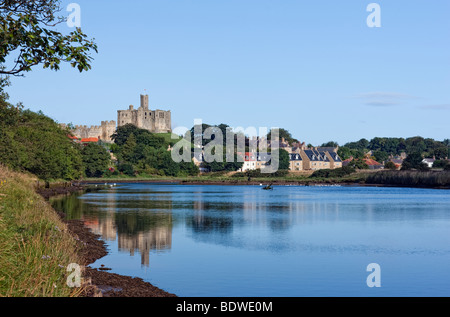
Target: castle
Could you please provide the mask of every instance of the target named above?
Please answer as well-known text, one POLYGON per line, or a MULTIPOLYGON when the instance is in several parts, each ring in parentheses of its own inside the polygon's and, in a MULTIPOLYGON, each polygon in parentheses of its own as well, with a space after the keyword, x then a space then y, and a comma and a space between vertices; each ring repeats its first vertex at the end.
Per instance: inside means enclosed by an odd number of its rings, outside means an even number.
POLYGON ((133 105, 130 105, 128 110, 117 110, 117 122, 113 120, 109 121, 102 121, 100 126, 95 126, 77 125, 72 129, 72 133, 76 138, 81 139, 97 138, 99 140, 109 143, 113 142, 111 135, 115 132, 118 127, 128 124, 132 124, 139 128, 148 130, 153 133, 169 133, 172 131, 171 126, 171 111, 155 110, 149 110, 149 100, 148 95, 140 95, 140 107, 135 110, 133 105))

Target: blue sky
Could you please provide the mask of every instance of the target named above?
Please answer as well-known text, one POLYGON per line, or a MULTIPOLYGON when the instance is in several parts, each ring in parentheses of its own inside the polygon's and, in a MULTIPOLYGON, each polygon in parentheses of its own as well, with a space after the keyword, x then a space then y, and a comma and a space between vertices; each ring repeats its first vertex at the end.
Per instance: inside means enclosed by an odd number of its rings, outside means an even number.
MULTIPOLYGON (((116 120, 117 110, 139 105, 139 94, 149 93, 150 108, 172 110, 172 127, 192 127, 195 118, 211 124, 225 123, 233 127, 281 127, 287 129, 299 140, 316 145, 332 140, 342 144, 362 138, 423 136, 441 140, 449 138, 450 96, 450 1, 375 1, 381 6, 381 28, 369 28, 366 23, 369 0, 336 1, 332 0, 303 1, 285 0, 187 0, 147 1, 84 0, 76 2, 81 6, 81 28, 98 43, 99 53, 94 55, 92 70, 81 74, 67 64, 58 72, 36 68, 23 78, 12 78, 12 85, 8 90, 12 102, 23 102, 26 108, 40 110, 57 121, 66 123, 96 125, 103 120, 116 120)), ((65 33, 71 30, 65 23, 58 28, 65 33)), ((63 7, 75 1, 63 1, 63 7)))

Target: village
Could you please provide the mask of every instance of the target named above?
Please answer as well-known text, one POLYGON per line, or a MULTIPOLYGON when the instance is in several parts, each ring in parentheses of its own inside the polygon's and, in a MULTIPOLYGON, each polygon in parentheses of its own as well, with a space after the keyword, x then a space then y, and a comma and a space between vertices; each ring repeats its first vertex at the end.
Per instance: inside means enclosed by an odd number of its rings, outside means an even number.
MULTIPOLYGON (((157 110, 149 110, 149 95, 140 95, 140 107, 136 109, 131 105, 125 110, 117 110, 117 121, 102 121, 101 125, 95 126, 76 125, 71 127, 71 133, 70 138, 75 142, 85 144, 94 143, 110 144, 114 142, 111 137, 119 127, 129 124, 152 133, 163 134, 172 134, 171 111, 157 110)), ((316 170, 341 168, 350 164, 355 160, 352 156, 342 159, 339 154, 339 146, 313 146, 296 140, 290 142, 281 136, 274 144, 272 139, 270 146, 286 151, 289 155, 289 172, 296 174, 310 174, 316 170)), ((243 172, 259 169, 263 170, 271 165, 271 157, 270 153, 257 152, 257 147, 251 146, 244 152, 237 152, 244 164, 236 171, 243 172)), ((379 170, 386 168, 400 170, 407 155, 403 152, 398 155, 390 155, 385 160, 379 161, 375 159, 373 151, 366 151, 361 159, 366 169, 379 170)), ((204 146, 199 151, 195 150, 192 154, 192 160, 202 174, 212 171, 206 165, 204 146)), ((436 157, 423 157, 422 163, 429 168, 433 167, 436 157)), ((250 144, 257 144, 268 141, 263 137, 253 137, 248 139, 250 144)), ((64 129, 68 125, 60 124, 64 129)), ((169 145, 168 152, 173 149, 169 145)), ((111 153, 113 161, 115 156, 111 153)))

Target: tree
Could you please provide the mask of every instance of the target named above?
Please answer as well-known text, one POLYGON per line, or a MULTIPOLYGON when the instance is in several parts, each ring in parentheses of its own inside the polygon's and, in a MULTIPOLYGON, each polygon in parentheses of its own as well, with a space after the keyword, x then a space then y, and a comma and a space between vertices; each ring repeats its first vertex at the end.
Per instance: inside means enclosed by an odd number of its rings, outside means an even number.
POLYGON ((132 124, 127 124, 117 128, 113 135, 111 137, 114 142, 118 147, 113 147, 114 151, 115 151, 127 142, 127 141, 132 133, 135 138, 136 143, 157 148, 165 146, 167 149, 168 143, 167 145, 164 138, 148 131, 149 130, 139 128, 132 124))
POLYGON ((135 134, 131 134, 123 145, 120 151, 120 157, 122 160, 127 162, 133 164, 137 163, 138 159, 136 154, 135 152, 137 145, 136 139, 134 135, 135 134))
POLYGON ((433 166, 431 167, 436 168, 443 168, 447 165, 450 164, 450 161, 443 159, 445 160, 436 160, 433 162, 433 166))
POLYGON ((69 62, 72 67, 76 67, 80 72, 90 70, 92 58, 89 53, 93 50, 97 53, 97 46, 92 40, 88 40, 86 35, 78 28, 66 36, 56 30, 56 26, 67 19, 57 15, 61 10, 59 0, 8 0, 0 2, 1 37, 0 46, 0 74, 16 76, 23 76, 24 72, 29 72, 34 66, 42 64, 44 68, 49 68, 53 70, 59 70, 61 62, 69 62), (14 55, 14 63, 8 67, 5 65, 6 59, 9 55, 14 55))
MULTIPOLYGON (((292 145, 292 143, 298 143, 299 141, 293 137, 289 131, 283 128, 279 128, 278 130, 278 134, 280 141, 283 137, 285 140, 285 141, 292 145)), ((272 130, 267 134, 267 139, 269 143, 271 139, 272 130)))
POLYGON ((389 157, 388 153, 387 153, 383 151, 380 150, 373 152, 373 155, 376 161, 380 162, 387 161, 389 157))
POLYGON ((279 152, 279 170, 288 170, 290 166, 290 158, 289 154, 286 150, 282 149, 280 149, 279 152))
POLYGON ((333 147, 335 148, 339 146, 339 144, 337 142, 333 141, 329 141, 326 143, 324 143, 320 146, 323 147, 333 147))
POLYGON ((234 171, 238 170, 243 166, 243 162, 239 160, 238 159, 238 155, 235 151, 233 161, 227 162, 226 155, 226 149, 224 149, 223 152, 222 162, 215 160, 211 162, 204 162, 202 163, 202 167, 206 168, 212 172, 225 171, 234 171))
POLYGON ((363 151, 367 149, 369 145, 369 141, 368 140, 363 138, 356 142, 350 142, 345 144, 344 146, 349 148, 351 149, 363 151))
POLYGON ((352 157, 355 158, 363 158, 364 156, 364 151, 362 150, 356 149, 352 149, 346 146, 343 146, 338 149, 337 153, 341 159, 346 160, 352 157))
POLYGON ((110 156, 104 147, 98 144, 93 143, 89 143, 83 148, 81 152, 84 166, 85 166, 85 173, 87 177, 98 177, 102 176, 105 171, 108 167, 110 162, 110 156))
POLYGON ((82 159, 79 146, 71 141, 67 136, 70 131, 64 130, 54 121, 40 112, 36 113, 29 110, 23 110, 22 105, 14 106, 0 98, 0 162, 16 170, 27 171, 34 174, 42 180, 61 179, 70 180, 77 179, 84 174, 82 159))
POLYGON ((397 169, 397 166, 391 161, 389 161, 385 163, 384 168, 387 169, 393 170, 397 169))
POLYGON ((402 170, 417 169, 418 169, 422 168, 422 164, 423 158, 421 153, 419 152, 413 152, 406 157, 402 164, 402 170))
POLYGON ((359 158, 356 158, 352 160, 347 166, 357 169, 369 169, 369 167, 365 161, 363 159, 359 158))
POLYGON ((408 155, 411 154, 416 155, 418 152, 421 156, 421 154, 426 151, 427 147, 424 137, 417 136, 415 137, 408 138, 405 140, 406 146, 406 152, 408 155))
POLYGON ((449 154, 449 150, 448 148, 444 146, 441 146, 433 150, 433 156, 437 159, 444 159, 448 158, 449 154))

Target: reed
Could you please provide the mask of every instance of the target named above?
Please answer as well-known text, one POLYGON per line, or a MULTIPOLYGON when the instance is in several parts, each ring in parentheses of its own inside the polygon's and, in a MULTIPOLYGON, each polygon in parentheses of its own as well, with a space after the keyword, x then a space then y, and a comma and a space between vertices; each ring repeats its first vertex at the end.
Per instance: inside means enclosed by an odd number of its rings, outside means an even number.
POLYGON ((426 171, 408 170, 406 171, 382 171, 368 175, 366 180, 366 184, 398 185, 402 186, 425 187, 446 187, 450 186, 450 171, 426 171))

